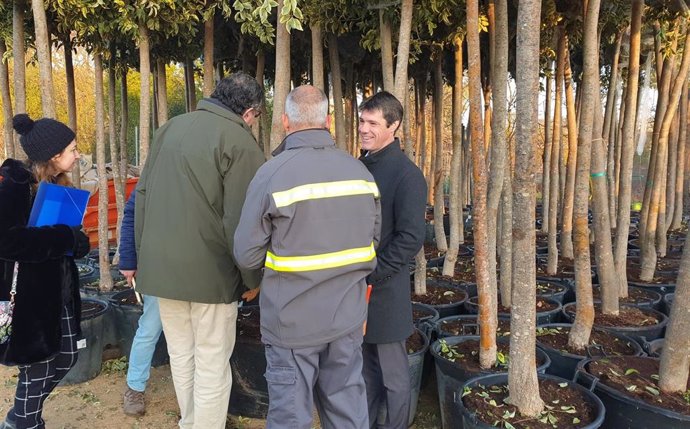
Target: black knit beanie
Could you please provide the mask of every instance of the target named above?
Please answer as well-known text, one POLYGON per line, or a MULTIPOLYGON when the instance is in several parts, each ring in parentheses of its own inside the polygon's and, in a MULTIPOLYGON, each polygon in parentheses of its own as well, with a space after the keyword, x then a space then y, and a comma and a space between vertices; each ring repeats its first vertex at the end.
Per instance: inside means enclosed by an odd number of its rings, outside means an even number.
POLYGON ((75 133, 68 127, 60 122, 50 118, 44 118, 34 121, 26 114, 19 114, 13 117, 13 127, 20 136, 20 144, 31 161, 45 162, 62 152, 75 138, 75 133))

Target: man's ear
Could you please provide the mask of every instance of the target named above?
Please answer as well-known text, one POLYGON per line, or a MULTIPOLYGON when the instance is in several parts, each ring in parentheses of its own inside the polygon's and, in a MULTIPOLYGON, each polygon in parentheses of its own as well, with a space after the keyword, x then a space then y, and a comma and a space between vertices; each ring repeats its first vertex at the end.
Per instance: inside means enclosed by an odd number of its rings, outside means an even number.
POLYGON ((281 119, 284 131, 287 133, 289 130, 289 119, 285 113, 283 113, 281 117, 281 119))
POLYGON ((253 109, 249 108, 242 114, 242 118, 245 123, 249 125, 251 123, 250 121, 254 118, 253 109))
POLYGON ((326 120, 326 129, 330 130, 331 128, 332 119, 331 115, 327 115, 326 120))

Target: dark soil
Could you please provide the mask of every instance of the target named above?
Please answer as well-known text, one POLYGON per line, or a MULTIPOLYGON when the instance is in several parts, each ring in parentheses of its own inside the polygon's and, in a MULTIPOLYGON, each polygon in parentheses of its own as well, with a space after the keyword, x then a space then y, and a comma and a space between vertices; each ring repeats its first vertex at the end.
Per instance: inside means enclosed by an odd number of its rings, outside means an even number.
MULTIPOLYGON (((658 271, 663 275, 673 274, 677 273, 680 265, 680 259, 668 258, 657 258, 656 271, 658 271)), ((641 266, 641 262, 639 258, 628 258, 628 262, 629 268, 639 270, 641 266)))
MULTIPOLYGON (((547 328, 537 328, 537 341, 554 349, 575 355, 582 356, 586 356, 586 350, 576 350, 568 345, 568 336, 570 331, 570 327, 551 327, 547 328)), ((634 355, 635 349, 631 346, 629 341, 625 341, 613 336, 606 332, 593 329, 590 338, 589 344, 601 346, 605 354, 609 356, 613 355, 615 356, 622 355, 629 356, 634 355)))
MULTIPOLYGON (((126 290, 130 288, 130 287, 127 283, 126 279, 120 277, 117 278, 113 278, 113 288, 111 292, 117 292, 126 290)), ((100 279, 92 282, 86 283, 81 286, 85 291, 96 293, 100 290, 100 279)))
MULTIPOLYGON (((626 304, 637 305, 652 302, 660 299, 660 295, 658 293, 640 288, 636 288, 628 288, 628 297, 624 298, 619 298, 619 302, 622 304, 626 304)), ((593 287, 593 297, 595 301, 601 301, 600 291, 600 287, 593 287)))
POLYGON ((442 267, 427 269, 427 278, 433 279, 442 282, 448 282, 456 284, 465 283, 472 283, 476 282, 475 265, 473 257, 459 257, 456 263, 453 277, 442 276, 442 267))
POLYGON ((417 308, 413 307, 413 323, 417 323, 421 321, 427 320, 433 317, 434 313, 427 309, 421 308, 417 308))
MULTIPOLYGON (((660 391, 658 384, 659 360, 642 357, 616 357, 618 358, 596 360, 589 363, 586 367, 587 372, 599 378, 600 382, 618 391, 625 396, 646 402, 651 405, 664 408, 685 415, 690 415, 690 403, 684 397, 683 393, 668 394, 660 391)), ((690 389, 689 382, 686 389, 690 389)))
POLYGON ((516 429, 573 429, 583 427, 593 422, 596 418, 596 408, 583 393, 573 388, 568 387, 567 383, 560 383, 550 380, 542 380, 539 384, 540 396, 545 402, 545 410, 536 418, 526 418, 520 415, 516 407, 505 403, 508 396, 508 385, 477 386, 470 391, 463 394, 463 402, 466 408, 472 412, 476 412, 478 418, 484 422, 497 427, 506 427, 502 422, 507 422, 516 429))
POLYGON ((537 295, 551 295, 556 294, 562 292, 566 289, 566 286, 556 283, 544 281, 537 281, 536 287, 537 295))
POLYGON ((635 267, 628 266, 627 273, 628 281, 632 281, 638 283, 654 285, 659 284, 675 284, 676 280, 676 275, 668 272, 661 272, 656 270, 651 282, 644 281, 640 279, 640 270, 639 266, 635 267))
MULTIPOLYGON (((599 304, 595 304, 595 317, 594 324, 603 327, 638 327, 655 325, 660 322, 654 314, 646 309, 634 307, 620 307, 619 316, 601 314, 601 309, 599 304)), ((576 311, 576 306, 572 305, 565 308, 567 313, 574 316, 576 311)))
POLYGON ((83 300, 81 306, 81 319, 85 319, 93 316, 105 307, 97 302, 83 300))
MULTIPOLYGON (((480 335, 479 328, 476 318, 472 319, 459 319, 444 321, 439 325, 439 329, 446 333, 450 334, 451 336, 470 335, 480 335)), ((499 319, 497 327, 497 337, 510 336, 510 320, 504 319, 499 319)))
POLYGON ((428 261, 431 259, 437 258, 443 255, 443 252, 438 251, 438 250, 435 244, 431 243, 425 243, 424 246, 425 257, 428 261))
MULTIPOLYGON (((549 301, 543 298, 537 297, 536 300, 536 309, 537 313, 547 312, 558 308, 558 303, 549 301)), ((500 301, 500 295, 498 301, 498 313, 505 314, 510 314, 512 308, 503 306, 500 301)), ((478 308, 478 302, 479 296, 468 299, 470 303, 476 308, 478 308)))
POLYGON ((138 305, 142 305, 142 303, 139 303, 136 298, 134 291, 131 292, 133 293, 129 293, 122 297, 117 301, 118 304, 123 305, 127 305, 131 306, 138 305))
POLYGON ((461 303, 467 299, 467 294, 464 290, 454 287, 448 287, 440 285, 427 284, 427 293, 424 295, 415 295, 413 292, 411 296, 413 302, 417 302, 430 305, 435 305, 461 303))
POLYGON ((406 343, 406 349, 408 354, 412 354, 423 349, 424 345, 424 340, 422 336, 416 329, 415 332, 407 338, 406 343))
POLYGON ((546 258, 538 258, 536 268, 537 276, 546 277, 569 278, 574 278, 575 273, 574 264, 573 259, 559 258, 557 265, 557 272, 553 275, 547 274, 546 270, 547 266, 547 262, 546 258))
POLYGON ((247 307, 241 307, 238 309, 237 328, 237 342, 254 343, 261 343, 260 320, 259 306, 249 306, 247 307))
MULTIPOLYGON (((503 357, 504 364, 497 360, 496 365, 489 369, 484 369, 480 367, 479 360, 479 340, 472 339, 453 345, 447 346, 454 351, 454 360, 448 360, 453 363, 469 372, 473 372, 477 373, 482 372, 504 372, 508 370, 509 353, 510 347, 508 342, 497 342, 497 353, 503 357)), ((536 365, 537 367, 543 364, 543 361, 537 361, 536 365)), ((445 358, 448 359, 448 356, 442 353, 438 353, 445 358)), ((539 359, 539 354, 536 358, 539 359)))

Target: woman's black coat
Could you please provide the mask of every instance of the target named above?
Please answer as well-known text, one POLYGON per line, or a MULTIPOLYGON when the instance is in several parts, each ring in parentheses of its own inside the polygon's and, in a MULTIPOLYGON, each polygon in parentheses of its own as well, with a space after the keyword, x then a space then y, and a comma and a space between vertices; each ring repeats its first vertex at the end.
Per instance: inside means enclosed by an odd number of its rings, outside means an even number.
POLYGON ((38 227, 26 227, 33 202, 31 188, 36 181, 32 173, 19 161, 8 159, 0 167, 0 300, 9 300, 15 260, 19 262, 19 271, 10 342, 0 345, 0 363, 8 365, 34 363, 46 359, 59 352, 62 332, 60 320, 65 296, 71 297, 70 302, 79 327, 81 305, 78 284, 78 273, 73 258, 64 254, 74 248, 74 234, 69 226, 61 225, 38 227))

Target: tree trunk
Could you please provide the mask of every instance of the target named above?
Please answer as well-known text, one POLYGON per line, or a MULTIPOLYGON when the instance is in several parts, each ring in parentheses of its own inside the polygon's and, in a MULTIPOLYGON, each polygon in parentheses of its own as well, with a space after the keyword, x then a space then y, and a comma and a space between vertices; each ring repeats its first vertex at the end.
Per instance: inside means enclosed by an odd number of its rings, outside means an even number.
POLYGON ((417 114, 416 119, 418 154, 419 162, 418 160, 418 165, 421 171, 424 172, 426 165, 426 86, 426 73, 421 77, 415 78, 417 90, 417 114))
POLYGON ((393 93, 395 90, 395 85, 393 65, 392 38, 392 30, 391 23, 385 15, 385 9, 380 7, 379 12, 380 34, 381 50, 383 86, 384 90, 393 93))
POLYGON ((628 297, 627 266, 627 253, 630 219, 633 165, 635 146, 635 124, 637 113, 637 104, 639 81, 641 34, 641 25, 644 6, 644 0, 633 0, 631 12, 631 20, 629 48, 629 60, 626 93, 625 98, 625 110, 622 127, 621 146, 621 158, 620 165, 617 222, 614 255, 614 260, 619 281, 619 297, 628 297))
POLYGON ((545 107, 544 118, 544 147, 542 167, 542 224, 541 233, 544 234, 548 232, 549 224, 549 220, 550 194, 551 164, 552 152, 551 119, 553 88, 552 62, 549 61, 546 79, 545 107))
POLYGON ((151 72, 148 28, 143 24, 139 24, 139 47, 140 69, 140 97, 139 132, 139 165, 143 166, 146 160, 149 148, 150 136, 150 106, 151 102, 150 91, 150 84, 151 72))
MULTIPOLYGON (((266 127, 267 114, 263 114, 252 126, 252 133, 255 139, 264 152, 266 159, 270 157, 269 145, 263 143, 266 127)), ((257 53, 256 73, 255 78, 263 90, 264 88, 265 60, 265 53, 262 47, 257 53)), ((264 96, 264 106, 265 104, 265 94, 264 96)))
POLYGON ((688 333, 690 329, 690 250, 687 245, 684 249, 677 280, 673 304, 671 309, 670 320, 666 329, 666 334, 659 369, 659 386, 662 391, 668 393, 681 393, 686 391, 690 367, 690 337, 688 333))
MULTIPOLYGON (((167 86, 166 63, 162 58, 157 58, 156 63, 157 82, 158 82, 156 94, 156 98, 158 107, 157 116, 159 128, 168 120, 168 103, 167 86)), ((211 79, 213 79, 213 70, 211 70, 211 79)))
POLYGON ((685 169, 685 148, 688 140, 688 129, 690 125, 690 119, 688 105, 689 101, 689 86, 686 80, 680 103, 680 129, 679 142, 677 152, 677 164, 675 186, 675 205, 672 220, 670 227, 673 231, 681 228, 681 224, 683 211, 683 191, 685 179, 684 173, 685 169))
POLYGON ((95 110, 96 144, 99 201, 98 210, 99 261, 100 277, 99 289, 103 292, 108 292, 112 290, 113 286, 113 282, 110 270, 110 264, 108 238, 109 233, 108 226, 108 182, 106 168, 106 158, 104 126, 104 105, 103 82, 103 70, 101 56, 97 53, 94 57, 95 85, 95 110))
MULTIPOLYGON (((203 88, 202 92, 204 97, 210 97, 214 89, 214 17, 212 13, 211 16, 204 22, 203 57, 204 55, 203 68, 203 88)), ((159 120, 161 126, 165 121, 159 120)), ((162 61, 159 59, 159 66, 162 61)), ((162 110, 161 106, 158 110, 162 110)), ((167 115, 167 108, 166 110, 166 117, 167 115)))
POLYGON ((561 28, 558 40, 555 94, 553 130, 552 135, 551 166, 550 174, 554 180, 550 183, 549 196, 549 207, 543 207, 544 212, 548 211, 549 215, 548 236, 548 250, 547 269, 546 271, 548 275, 555 275, 557 270, 558 260, 557 228, 559 192, 559 171, 561 155, 562 123, 562 97, 563 91, 564 71, 567 52, 567 47, 565 29, 561 28))
MULTIPOLYGON (((470 114, 469 118, 471 131, 472 160, 474 185, 472 202, 473 218, 473 230, 475 250, 475 268, 479 301, 479 313, 478 320, 481 325, 479 359, 481 368, 489 368, 495 364, 496 356, 497 296, 495 284, 490 284, 489 270, 495 270, 495 267, 488 267, 487 204, 487 181, 486 160, 482 120, 481 69, 479 35, 477 31, 468 31, 467 38, 470 114)), ((467 27, 474 29, 478 29, 478 0, 468 0, 466 4, 467 10, 467 27)))
MULTIPOLYGON (((677 157, 680 132, 680 121, 681 111, 679 109, 674 116, 669 134, 669 140, 668 159, 665 190, 666 190, 664 223, 663 228, 663 234, 665 238, 671 224, 675 206, 675 187, 678 161, 677 157)), ((661 250, 666 250, 666 242, 661 250)), ((681 90, 681 98, 683 92, 681 90)))
MULTIPOLYGON (((72 45, 69 34, 64 39, 63 43, 65 63, 66 86, 67 96, 67 109, 69 126, 77 135, 77 118, 76 95, 76 89, 73 62, 72 49, 72 45)), ((72 182, 75 187, 80 188, 81 186, 81 175, 79 162, 76 162, 72 171, 72 182)))
MULTIPOLYGON (((25 4, 25 0, 14 0, 13 4, 12 49, 14 59, 13 64, 14 95, 15 105, 14 114, 26 113, 26 77, 25 54, 26 50, 25 45, 25 33, 24 28, 25 14, 24 10, 25 4)), ((14 144, 15 148, 15 157, 22 160, 26 160, 27 156, 19 143, 19 136, 16 132, 14 144)))
POLYGON ((606 110, 602 135, 607 142, 604 146, 608 148, 607 165, 607 174, 606 176, 608 188, 609 211, 611 227, 615 229, 616 225, 616 212, 615 208, 616 204, 615 173, 615 141, 610 137, 614 121, 614 110, 617 103, 618 68, 623 32, 622 30, 617 36, 613 59, 611 67, 611 76, 608 87, 609 88, 607 97, 606 110))
MULTIPOLYGON (((108 132, 111 163, 111 167, 117 212, 116 233, 115 237, 119 246, 120 229, 124 213, 125 199, 125 193, 124 184, 120 172, 120 165, 118 155, 118 148, 116 130, 116 96, 115 55, 114 48, 111 52, 111 58, 109 62, 108 73, 108 132)), ((113 262, 116 266, 119 262, 119 251, 113 262)))
POLYGON ((325 88, 324 69, 323 43, 322 30, 321 25, 315 22, 310 24, 311 32, 312 64, 312 85, 322 90, 322 92, 325 88))
POLYGON ((415 295, 424 295, 427 293, 426 286, 426 271, 427 263, 424 251, 424 247, 422 247, 416 255, 415 258, 414 285, 415 295))
POLYGON ((395 83, 394 94, 401 102, 407 97, 408 73, 410 42, 413 12, 414 0, 402 0, 401 7, 401 14, 398 41, 395 75, 395 83))
POLYGON ((335 126, 336 133, 335 138, 337 147, 346 152, 346 140, 344 119, 343 100, 342 83, 340 63, 337 36, 333 33, 329 33, 329 42, 328 46, 330 67, 331 67, 331 75, 332 83, 335 126))
MULTIPOLYGON (((412 120, 411 116, 415 109, 414 110, 413 100, 409 93, 409 85, 407 88, 407 92, 401 100, 400 100, 404 107, 403 128, 404 149, 408 159, 414 163, 415 159, 414 148, 414 142, 412 138, 411 124, 412 120)), ((352 92, 351 96, 353 100, 353 113, 356 105, 357 94, 356 93, 356 88, 353 81, 352 88, 352 92)), ((357 118, 357 116, 352 114, 353 120, 357 118)), ((354 147, 353 148, 353 155, 355 154, 354 147)), ((354 127, 353 128, 353 135, 354 133, 354 127)), ((352 140, 356 142, 356 139, 352 140)))
POLYGON ((122 73, 121 79, 120 92, 120 132, 119 136, 120 154, 121 170, 123 183, 126 183, 128 172, 128 158, 127 137, 129 116, 128 99, 127 70, 125 69, 122 73))
POLYGON ((575 188, 577 164, 577 145, 578 139, 577 118, 572 83, 572 71, 570 65, 569 55, 566 55, 565 63, 564 78, 566 102, 568 138, 567 169, 566 173, 562 209, 562 220, 560 240, 561 244, 561 252, 563 258, 574 259, 573 242, 573 213, 575 197, 575 188))
POLYGON ((5 158, 15 158, 14 132, 12 124, 13 113, 12 110, 12 102, 10 94, 8 61, 3 60, 7 48, 4 40, 0 39, 0 93, 3 110, 3 140, 5 152, 5 158))
POLYGON ((31 3, 34 21, 35 35, 35 45, 38 61, 42 112, 44 117, 56 118, 52 72, 52 62, 50 44, 50 35, 48 31, 45 6, 44 0, 32 0, 31 3))
MULTIPOLYGON (((493 113, 491 117, 492 140, 491 149, 491 168, 488 186, 487 209, 488 253, 489 280, 495 288, 497 283, 496 271, 498 222, 498 210, 504 186, 504 178, 508 164, 507 159, 507 141, 506 137, 507 119, 507 83, 508 51, 508 22, 506 0, 494 0, 494 34, 493 61, 491 65, 491 80, 493 87, 493 113)), ((503 306, 510 306, 511 300, 507 302, 501 301, 503 306)))
MULTIPOLYGON (((657 164, 658 174, 654 175, 655 180, 659 179, 660 183, 663 179, 663 166, 661 163, 665 158, 667 154, 669 133, 673 117, 677 110, 682 89, 685 82, 690 64, 690 49, 685 49, 683 55, 680 69, 673 83, 672 89, 670 94, 668 106, 664 113, 658 140, 660 158, 657 164)), ((656 254, 654 242, 657 219, 660 206, 661 186, 655 185, 652 194, 649 210, 648 223, 645 230, 646 240, 642 242, 644 244, 642 256, 640 279, 644 281, 651 281, 656 267, 656 254)), ((690 46, 690 30, 686 30, 684 46, 690 46)), ((670 68, 669 73, 674 69, 670 68)))
POLYGON ((196 92, 195 77, 193 61, 192 59, 186 59, 184 65, 185 86, 186 102, 187 107, 186 111, 189 112, 196 110, 196 92))
POLYGON ((510 395, 507 401, 518 407, 520 414, 531 417, 537 416, 545 406, 540 396, 536 368, 536 320, 535 213, 536 193, 535 172, 536 158, 535 153, 538 125, 540 18, 541 0, 522 0, 518 7, 516 51, 516 116, 521 119, 516 123, 515 177, 513 188, 513 277, 510 348, 510 361, 508 377, 510 395))
POLYGON ((434 188, 434 222, 435 240, 438 251, 445 252, 449 249, 444 229, 444 223, 443 219, 445 212, 444 189, 444 184, 447 174, 443 164, 443 87, 442 64, 442 52, 439 50, 434 60, 434 69, 433 73, 434 83, 434 115, 435 171, 433 172, 434 188))
MULTIPOLYGON (((574 221, 574 257, 577 303, 577 313, 569 337, 569 345, 577 350, 582 350, 588 345, 594 318, 594 310, 592 294, 588 218, 589 178, 590 171, 591 141, 593 131, 594 109, 593 103, 588 102, 581 105, 578 135, 577 160, 577 172, 575 188, 574 221)), ((583 77, 581 85, 581 97, 587 100, 594 100, 594 97, 600 97, 595 80, 599 80, 598 57, 599 53, 598 40, 598 23, 600 0, 589 0, 585 21, 583 35, 583 77)))
POLYGON ((504 175, 504 181, 503 192, 501 196, 501 214, 500 218, 501 222, 499 247, 498 251, 500 259, 500 294, 502 303, 510 302, 512 306, 512 279, 513 253, 512 249, 513 245, 513 227, 512 223, 513 217, 513 212, 512 177, 509 158, 507 160, 506 172, 504 175))
POLYGON ((460 230, 463 220, 461 193, 462 130, 463 102, 462 98, 463 90, 463 51, 462 47, 463 39, 461 35, 456 35, 453 40, 454 50, 454 58, 455 78, 453 90, 452 121, 452 155, 450 169, 449 223, 450 229, 450 236, 448 252, 446 253, 442 272, 443 276, 453 277, 461 240, 460 230))
MULTIPOLYGON (((284 102, 290 90, 290 63, 291 59, 290 50, 290 35, 287 30, 285 24, 278 24, 276 30, 276 62, 275 69, 273 114, 271 126, 270 143, 270 151, 273 151, 280 143, 284 136, 284 131, 282 125, 282 115, 284 112, 284 102)), ((285 0, 278 0, 277 10, 281 10, 285 0)))

